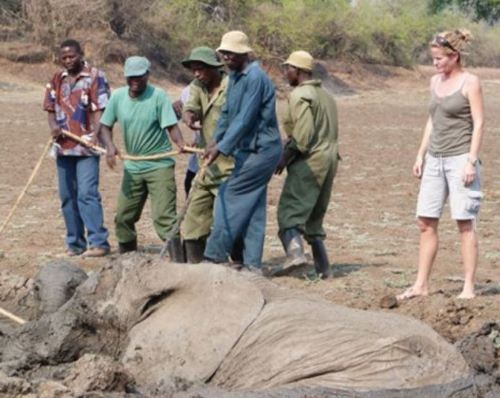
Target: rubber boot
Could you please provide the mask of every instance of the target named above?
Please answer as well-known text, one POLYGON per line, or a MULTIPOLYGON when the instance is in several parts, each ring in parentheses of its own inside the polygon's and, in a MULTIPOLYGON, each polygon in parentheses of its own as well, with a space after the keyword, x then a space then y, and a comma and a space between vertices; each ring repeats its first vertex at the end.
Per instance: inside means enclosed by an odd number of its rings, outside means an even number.
POLYGON ((119 253, 122 254, 133 251, 136 251, 137 249, 137 240, 133 240, 133 241, 123 243, 119 243, 119 253))
POLYGON ((326 248, 322 239, 316 237, 310 244, 311 246, 314 262, 316 273, 323 279, 328 279, 331 275, 330 265, 326 248))
POLYGON ((238 269, 238 266, 242 266, 244 261, 243 255, 244 245, 243 241, 241 238, 237 238, 239 239, 236 239, 233 245, 230 256, 232 262, 238 269))
POLYGON ((175 237, 168 241, 167 245, 167 249, 170 259, 170 261, 178 263, 185 263, 186 259, 183 246, 180 237, 175 237))
POLYGON ((287 275, 288 274, 295 269, 308 263, 304 253, 304 247, 301 234, 299 230, 294 228, 286 230, 278 235, 282 243, 287 256, 287 258, 284 265, 276 268, 276 269, 270 273, 275 276, 287 275))
POLYGON ((203 238, 196 239, 184 240, 184 246, 186 258, 187 263, 195 264, 203 261, 204 257, 203 255, 204 253, 206 242, 206 237, 201 237, 203 238))

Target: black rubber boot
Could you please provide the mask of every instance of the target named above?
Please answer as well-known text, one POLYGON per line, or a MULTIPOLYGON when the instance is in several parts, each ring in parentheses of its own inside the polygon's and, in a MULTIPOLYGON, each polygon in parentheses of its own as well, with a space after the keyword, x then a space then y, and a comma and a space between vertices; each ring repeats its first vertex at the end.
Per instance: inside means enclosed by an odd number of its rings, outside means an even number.
POLYGON ((232 263, 238 265, 243 265, 244 258, 243 257, 244 244, 242 238, 237 238, 239 239, 236 239, 233 245, 230 256, 232 263))
POLYGON ((186 259, 183 246, 180 237, 175 237, 168 241, 167 245, 167 249, 170 259, 170 261, 178 263, 185 263, 186 259))
POLYGON ((314 259, 315 269, 317 273, 323 279, 328 279, 331 275, 330 265, 326 248, 322 239, 316 237, 310 244, 312 249, 313 259, 314 259))
POLYGON ((133 251, 136 251, 137 249, 137 240, 133 240, 133 241, 123 243, 119 243, 119 253, 122 254, 133 251))
POLYGON ((201 237, 203 238, 196 239, 184 240, 184 246, 186 258, 187 263, 195 264, 203 261, 204 257, 203 255, 204 253, 206 242, 206 237, 201 237))
POLYGON ((298 229, 292 228, 294 229, 288 229, 278 235, 282 243, 287 256, 287 258, 284 265, 276 268, 276 269, 270 273, 275 276, 287 275, 288 274, 295 269, 308 263, 305 256, 303 243, 301 234, 298 229))

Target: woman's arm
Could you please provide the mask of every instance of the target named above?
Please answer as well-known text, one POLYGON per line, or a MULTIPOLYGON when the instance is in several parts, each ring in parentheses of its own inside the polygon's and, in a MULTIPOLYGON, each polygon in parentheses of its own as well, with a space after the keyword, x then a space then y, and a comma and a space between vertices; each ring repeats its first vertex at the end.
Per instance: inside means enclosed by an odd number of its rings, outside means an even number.
MULTIPOLYGON (((425 155, 427 151, 433 127, 432 122, 431 116, 429 116, 426 123, 422 139, 416 158, 413 168, 413 175, 418 178, 422 178, 423 167, 425 155)), ((431 78, 430 83, 430 90, 432 96, 434 89, 435 85, 439 77, 438 73, 431 78)))
POLYGON ((431 117, 429 116, 425 127, 423 136, 417 155, 413 168, 413 175, 418 178, 422 177, 424 158, 427 151, 428 146, 433 126, 431 117))
POLYGON ((480 83, 478 77, 474 75, 471 75, 468 80, 466 87, 466 96, 468 97, 471 109, 473 124, 473 128, 471 144, 468 161, 464 171, 463 179, 466 186, 470 185, 474 181, 476 174, 476 170, 479 153, 482 143, 484 128, 484 112, 482 92, 480 83))

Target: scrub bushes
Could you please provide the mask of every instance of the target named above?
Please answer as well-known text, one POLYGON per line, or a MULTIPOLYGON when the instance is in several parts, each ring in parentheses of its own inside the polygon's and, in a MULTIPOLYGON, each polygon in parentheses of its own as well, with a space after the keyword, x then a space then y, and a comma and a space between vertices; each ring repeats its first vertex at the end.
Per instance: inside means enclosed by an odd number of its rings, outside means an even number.
POLYGON ((165 69, 178 68, 178 63, 195 45, 217 46, 223 32, 232 29, 240 29, 248 34, 259 57, 269 62, 280 63, 289 52, 301 48, 309 50, 316 58, 332 58, 344 61, 385 64, 409 67, 418 62, 428 61, 426 57, 428 44, 435 32, 457 27, 467 27, 477 38, 469 58, 469 64, 500 66, 500 28, 477 20, 456 8, 433 9, 428 2, 409 0, 277 0, 268 1, 248 0, 89 0, 8 0, 11 9, 17 10, 31 38, 54 49, 60 41, 69 36, 86 41, 98 41, 101 45, 94 55, 102 60, 118 60, 106 53, 120 44, 125 56, 129 53, 141 53, 150 57, 165 69))

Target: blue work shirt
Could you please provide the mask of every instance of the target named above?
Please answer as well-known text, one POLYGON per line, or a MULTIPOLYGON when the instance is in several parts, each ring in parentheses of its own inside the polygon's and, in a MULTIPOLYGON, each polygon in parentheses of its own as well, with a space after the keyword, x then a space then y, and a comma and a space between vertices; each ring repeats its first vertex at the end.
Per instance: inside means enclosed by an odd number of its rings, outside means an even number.
POLYGON ((234 155, 237 150, 250 151, 256 151, 260 148, 272 144, 281 144, 281 139, 279 131, 275 105, 275 87, 270 79, 260 66, 257 61, 253 61, 241 72, 230 72, 226 101, 213 136, 218 145, 218 151, 225 155, 234 155))

